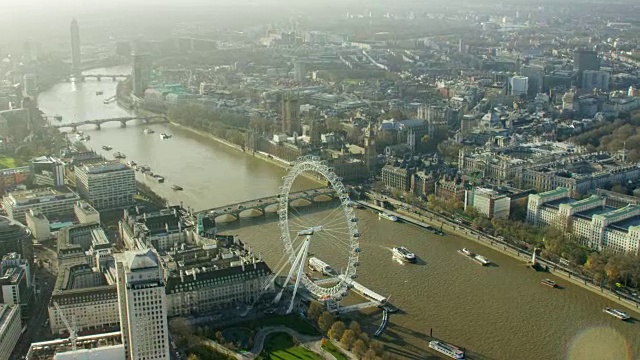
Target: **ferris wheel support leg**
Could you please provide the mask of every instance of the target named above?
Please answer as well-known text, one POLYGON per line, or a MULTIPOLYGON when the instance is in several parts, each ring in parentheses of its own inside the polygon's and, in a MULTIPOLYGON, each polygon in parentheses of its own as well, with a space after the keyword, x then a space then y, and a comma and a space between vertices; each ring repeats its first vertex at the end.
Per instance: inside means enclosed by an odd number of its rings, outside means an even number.
POLYGON ((304 274, 304 266, 306 262, 310 241, 310 236, 307 237, 301 251, 302 253, 302 260, 298 268, 297 276, 295 285, 290 304, 286 313, 288 314, 292 312, 295 300, 295 297, 297 293, 301 279, 304 274))
MULTIPOLYGON (((304 254, 306 259, 306 251, 308 251, 308 243, 309 239, 307 239, 305 244, 301 248, 294 261, 290 269, 282 288, 275 298, 273 302, 274 304, 279 302, 287 285, 291 279, 294 272, 299 268, 304 268, 304 262, 300 265, 300 261, 304 254)), ((300 279, 299 275, 296 280, 296 289, 300 279)))

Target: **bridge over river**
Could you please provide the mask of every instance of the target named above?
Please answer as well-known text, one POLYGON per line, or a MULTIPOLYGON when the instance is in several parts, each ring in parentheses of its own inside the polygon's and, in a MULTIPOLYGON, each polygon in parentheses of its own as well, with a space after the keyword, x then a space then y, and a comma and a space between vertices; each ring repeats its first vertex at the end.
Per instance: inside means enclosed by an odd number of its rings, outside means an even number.
MULTIPOLYGON (((214 217, 217 221, 226 222, 238 220, 241 217, 252 217, 264 215, 267 213, 276 213, 278 209, 279 199, 280 195, 251 200, 244 202, 198 211, 193 214, 196 216, 201 213, 210 217, 214 217)), ((312 203, 332 201, 336 196, 335 190, 328 188, 321 188, 323 189, 308 190, 289 194, 289 201, 290 205, 295 202, 295 206, 304 206, 312 203), (306 200, 306 204, 300 202, 300 200, 306 200)))
POLYGON ((71 128, 73 132, 77 131, 77 128, 84 125, 94 125, 96 130, 100 130, 102 124, 112 122, 119 122, 122 128, 127 126, 127 122, 135 120, 141 120, 145 123, 164 123, 169 121, 165 116, 136 116, 134 117, 124 117, 101 119, 88 120, 77 122, 72 123, 52 124, 50 126, 58 129, 63 128, 71 128))
POLYGON ((67 79, 67 81, 79 81, 83 82, 87 79, 89 78, 93 78, 97 80, 97 81, 101 81, 103 77, 104 78, 109 78, 113 80, 111 81, 115 81, 119 79, 125 79, 130 75, 128 74, 84 74, 80 75, 70 75, 67 79))

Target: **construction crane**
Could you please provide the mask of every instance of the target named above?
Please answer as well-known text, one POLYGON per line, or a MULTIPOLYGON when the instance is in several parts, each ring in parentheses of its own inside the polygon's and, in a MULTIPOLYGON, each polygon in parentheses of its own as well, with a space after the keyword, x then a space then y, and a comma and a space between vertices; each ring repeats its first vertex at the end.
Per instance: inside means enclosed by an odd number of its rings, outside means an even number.
POLYGON ((73 325, 73 327, 70 325, 66 318, 57 302, 53 301, 53 303, 57 311, 65 326, 69 332, 69 339, 71 343, 72 346, 72 350, 74 354, 74 360, 76 357, 77 334, 77 332, 75 324, 75 318, 72 319, 73 325))

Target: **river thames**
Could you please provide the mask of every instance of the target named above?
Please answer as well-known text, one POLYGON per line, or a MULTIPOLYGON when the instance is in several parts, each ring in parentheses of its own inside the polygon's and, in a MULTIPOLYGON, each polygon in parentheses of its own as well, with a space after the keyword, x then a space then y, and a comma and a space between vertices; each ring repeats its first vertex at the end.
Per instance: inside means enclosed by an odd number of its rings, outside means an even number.
MULTIPOLYGON (((386 296, 403 311, 390 317, 390 324, 381 339, 403 358, 422 359, 428 356, 426 335, 432 328, 435 336, 468 349, 473 359, 640 359, 640 314, 632 312, 633 321, 623 322, 602 313, 602 307, 615 305, 593 293, 558 279, 563 289, 546 288, 538 282, 547 275, 532 271, 519 261, 456 236, 436 236, 410 225, 382 220, 367 210, 357 210, 361 235, 361 253, 358 282, 386 296), (400 264, 392 260, 390 248, 400 245, 405 246, 417 254, 420 260, 416 265, 400 264), (463 246, 489 257, 497 266, 482 267, 457 253, 463 246)), ((138 177, 160 195, 172 202, 203 209, 276 194, 286 170, 220 144, 204 136, 166 124, 148 125, 156 134, 143 134, 144 124, 130 122, 126 128, 120 128, 119 123, 105 124, 99 132, 89 125, 81 129, 92 138, 85 145, 112 159, 111 153, 100 149, 104 144, 126 154, 128 159, 147 165, 167 179, 164 185, 138 177), (184 192, 171 191, 171 183, 183 186, 184 192), (163 140, 158 135, 163 132, 173 134, 173 139, 163 140)), ((105 105, 102 100, 115 94, 115 82, 104 78, 100 83, 92 79, 80 84, 63 82, 38 96, 39 106, 47 115, 63 115, 62 123, 95 119, 128 116, 129 112, 113 104, 105 105), (96 91, 103 91, 105 95, 97 96, 96 91)), ((274 216, 264 219, 244 219, 238 223, 220 227, 223 232, 237 234, 257 252, 261 252, 272 267, 282 259, 283 250, 274 216)), ((344 247, 318 242, 312 244, 312 253, 337 267, 346 262, 344 247)), ((307 224, 330 215, 330 210, 318 209, 318 211, 300 211, 307 224)), ((94 73, 129 73, 129 67, 95 69, 94 73)), ((302 179, 296 181, 295 190, 316 187, 315 183, 302 179)), ((371 317, 372 324, 380 321, 380 314, 371 317)))

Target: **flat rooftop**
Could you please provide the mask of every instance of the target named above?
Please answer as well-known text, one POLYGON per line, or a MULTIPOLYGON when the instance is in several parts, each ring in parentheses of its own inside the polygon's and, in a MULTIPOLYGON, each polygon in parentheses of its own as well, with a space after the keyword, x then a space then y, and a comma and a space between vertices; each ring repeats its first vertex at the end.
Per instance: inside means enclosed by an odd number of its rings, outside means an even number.
POLYGON ((116 160, 111 161, 105 161, 93 163, 84 164, 79 167, 86 173, 96 174, 114 172, 129 170, 133 170, 130 167, 116 160))
POLYGON ((577 200, 570 198, 562 198, 560 199, 554 200, 546 203, 542 206, 558 209, 560 205, 565 204, 572 204, 576 202, 577 200))
POLYGON ((613 223, 609 224, 609 227, 613 229, 628 232, 630 227, 639 226, 640 226, 640 216, 636 216, 628 219, 613 223))
POLYGON ((623 208, 617 209, 604 214, 601 214, 606 218, 604 219, 609 219, 621 216, 624 216, 630 213, 637 212, 640 207, 640 206, 635 206, 631 205, 623 208))
POLYGON ((608 213, 609 213, 615 210, 615 208, 606 206, 602 207, 598 207, 577 213, 574 215, 584 219, 591 220, 591 218, 595 215, 602 215, 608 213))
POLYGON ((9 193, 8 197, 10 198, 15 205, 26 205, 43 202, 48 202, 50 201, 79 198, 79 196, 68 188, 66 187, 62 187, 58 188, 44 188, 25 190, 20 190, 9 193))
POLYGON ((591 196, 591 197, 573 202, 569 204, 572 207, 576 207, 601 203, 603 200, 603 198, 596 196, 591 196))

